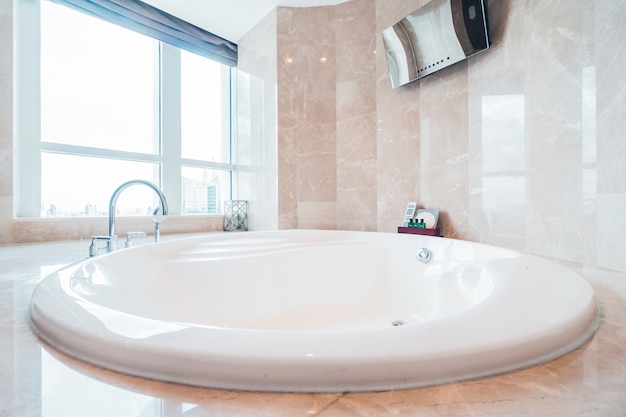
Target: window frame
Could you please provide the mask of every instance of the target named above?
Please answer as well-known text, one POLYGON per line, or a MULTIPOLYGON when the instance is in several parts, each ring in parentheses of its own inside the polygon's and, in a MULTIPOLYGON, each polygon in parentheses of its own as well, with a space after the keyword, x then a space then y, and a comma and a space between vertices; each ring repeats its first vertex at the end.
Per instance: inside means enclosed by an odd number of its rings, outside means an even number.
POLYGON ((229 162, 214 162, 181 157, 181 139, 180 48, 155 40, 158 47, 156 63, 158 76, 154 86, 158 93, 155 105, 156 133, 159 151, 154 154, 131 152, 48 142, 41 138, 40 50, 41 24, 40 2, 45 0, 17 0, 15 19, 15 69, 16 79, 15 106, 16 110, 15 121, 15 194, 14 216, 18 218, 41 217, 41 156, 43 152, 153 163, 160 165, 159 186, 167 196, 170 214, 180 215, 182 210, 182 188, 181 167, 186 166, 227 172, 230 177, 230 188, 226 190, 228 198, 232 198, 236 166, 233 162, 234 148, 234 130, 232 121, 233 99, 234 68, 222 64, 222 122, 223 141, 229 145, 229 162))

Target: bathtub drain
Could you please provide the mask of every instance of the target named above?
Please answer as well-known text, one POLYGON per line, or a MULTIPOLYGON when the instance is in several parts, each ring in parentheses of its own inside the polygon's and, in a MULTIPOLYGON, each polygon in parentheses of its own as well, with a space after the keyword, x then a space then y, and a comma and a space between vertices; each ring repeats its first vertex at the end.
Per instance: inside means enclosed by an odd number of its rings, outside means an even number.
POLYGON ((407 323, 401 320, 396 320, 392 322, 391 325, 396 327, 398 326, 402 326, 406 324, 407 323))

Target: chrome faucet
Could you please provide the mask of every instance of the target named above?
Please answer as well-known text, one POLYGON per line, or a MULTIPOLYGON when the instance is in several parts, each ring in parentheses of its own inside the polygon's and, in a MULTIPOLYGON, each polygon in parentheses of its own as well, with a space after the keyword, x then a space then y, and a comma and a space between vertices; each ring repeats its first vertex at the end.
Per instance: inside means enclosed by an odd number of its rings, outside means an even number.
MULTIPOLYGON (((131 180, 120 185, 114 192, 110 200, 109 207, 109 221, 108 236, 92 236, 89 252, 90 257, 98 255, 100 248, 97 243, 100 241, 106 241, 106 252, 111 252, 117 250, 117 240, 115 218, 117 200, 122 191, 133 185, 145 185, 155 191, 158 196, 160 201, 160 205, 154 212, 153 218, 156 223, 155 230, 155 242, 159 242, 160 234, 159 225, 168 213, 168 208, 167 201, 163 192, 154 184, 148 181, 142 180, 131 180)), ((129 233, 129 239, 131 238, 129 233)))

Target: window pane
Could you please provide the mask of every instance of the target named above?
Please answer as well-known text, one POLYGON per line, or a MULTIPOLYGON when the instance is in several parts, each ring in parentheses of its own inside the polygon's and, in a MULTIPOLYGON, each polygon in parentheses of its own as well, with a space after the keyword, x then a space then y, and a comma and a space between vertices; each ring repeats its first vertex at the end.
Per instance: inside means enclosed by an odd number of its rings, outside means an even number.
MULTIPOLYGON (((42 216, 47 217, 55 216, 59 217, 68 216, 108 216, 108 205, 113 192, 124 182, 135 179, 141 179, 153 182, 158 185, 159 171, 158 164, 48 153, 44 152, 42 156, 42 189, 42 216)), ((158 199, 154 191, 147 187, 139 185, 129 187, 119 196, 117 204, 117 214, 122 216, 141 215, 151 215, 153 209, 158 206, 158 199)))
POLYGON ((182 157, 206 161, 221 162, 229 162, 230 150, 228 145, 229 137, 228 127, 224 128, 223 123, 223 114, 228 114, 230 109, 222 107, 222 65, 203 57, 181 50, 181 147, 182 157))
POLYGON ((223 202, 230 198, 230 172, 226 171, 213 170, 191 167, 182 167, 181 171, 182 183, 182 197, 183 203, 182 214, 220 214, 223 210, 223 202))
POLYGON ((157 153, 158 149, 154 126, 154 57, 155 45, 152 39, 49 1, 41 1, 41 125, 43 141, 144 153, 157 153))
MULTIPOLYGON (((110 196, 119 185, 131 179, 143 179, 159 184, 161 163, 179 168, 183 176, 180 189, 169 191, 181 194, 182 207, 169 207, 175 212, 186 214, 210 214, 223 212, 223 200, 230 198, 230 166, 219 167, 230 163, 230 76, 226 66, 181 50, 180 72, 178 65, 178 51, 159 58, 156 41, 52 2, 41 0, 41 102, 33 102, 33 108, 41 107, 41 140, 45 143, 41 155, 41 216, 66 216, 107 215, 110 196), (216 163, 212 170, 180 166, 180 157, 216 163), (165 148, 175 153, 144 159, 141 154, 158 155, 161 149, 159 138, 163 135, 162 141, 181 141, 165 148), (181 106, 162 115, 160 99, 168 100, 167 104, 179 102, 180 93, 181 106), (162 95, 158 89, 161 82, 169 87, 162 95), (128 157, 122 152, 134 152, 132 160, 116 159, 128 157), (157 69, 161 60, 165 61, 164 70, 157 69), (169 127, 163 133, 159 132, 161 126, 169 127)), ((125 191, 119 198, 117 209, 119 215, 149 215, 158 202, 151 189, 138 186, 125 191)))

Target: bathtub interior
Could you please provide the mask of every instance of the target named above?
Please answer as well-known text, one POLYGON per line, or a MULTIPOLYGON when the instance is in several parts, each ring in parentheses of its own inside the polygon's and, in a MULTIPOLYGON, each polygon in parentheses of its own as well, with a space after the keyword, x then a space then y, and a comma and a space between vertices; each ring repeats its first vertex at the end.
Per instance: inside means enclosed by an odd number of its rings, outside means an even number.
MULTIPOLYGON (((373 239, 338 232, 312 235, 295 231, 287 237, 270 237, 262 233, 222 235, 212 238, 200 237, 133 248, 85 262, 78 269, 58 272, 71 274, 66 280, 72 293, 86 301, 116 311, 157 320, 226 328, 276 330, 354 330, 389 326, 393 321, 409 324, 458 314, 487 299, 494 289, 494 280, 485 264, 494 261, 493 249, 444 240, 397 239, 395 235, 376 234, 373 239), (427 264, 420 263, 414 255, 424 245, 429 245, 434 258, 427 264)), ((514 257, 515 253, 502 250, 495 259, 514 257)))

